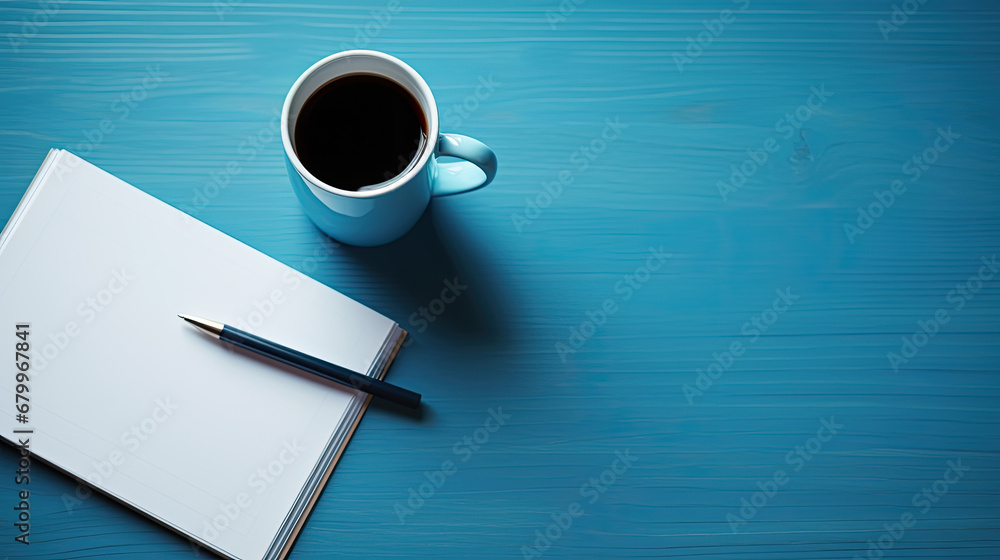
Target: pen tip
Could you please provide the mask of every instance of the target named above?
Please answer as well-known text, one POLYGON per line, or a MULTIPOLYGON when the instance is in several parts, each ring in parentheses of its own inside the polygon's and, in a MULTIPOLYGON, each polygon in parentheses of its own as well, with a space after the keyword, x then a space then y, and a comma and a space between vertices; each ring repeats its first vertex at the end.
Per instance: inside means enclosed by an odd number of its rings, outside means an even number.
POLYGON ((225 326, 224 324, 217 322, 182 314, 178 314, 179 317, 192 324, 201 330, 219 339, 221 333, 225 326))

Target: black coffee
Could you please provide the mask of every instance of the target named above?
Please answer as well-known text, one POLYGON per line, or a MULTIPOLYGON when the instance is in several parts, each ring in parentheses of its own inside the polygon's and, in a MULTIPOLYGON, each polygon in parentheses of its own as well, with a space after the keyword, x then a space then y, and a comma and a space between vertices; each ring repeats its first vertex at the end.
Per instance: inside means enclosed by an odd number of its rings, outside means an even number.
POLYGON ((337 78, 315 91, 304 104, 297 119, 294 132, 295 152, 302 164, 320 181, 340 189, 354 191, 392 179, 404 171, 423 146, 427 126, 419 104, 412 94, 395 82, 384 77, 367 74, 352 74, 337 78))

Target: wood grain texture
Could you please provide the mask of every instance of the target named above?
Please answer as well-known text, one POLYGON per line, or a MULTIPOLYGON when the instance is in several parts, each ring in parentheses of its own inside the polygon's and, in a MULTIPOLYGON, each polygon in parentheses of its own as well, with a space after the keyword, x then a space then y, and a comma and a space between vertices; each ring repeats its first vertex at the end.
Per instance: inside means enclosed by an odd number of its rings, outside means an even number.
MULTIPOLYGON (((996 95, 1000 81, 1000 10, 991 2, 928 0, 885 40, 877 21, 891 21, 893 2, 747 2, 638 2, 584 1, 553 26, 545 14, 561 10, 558 0, 462 3, 409 0, 383 25, 372 18, 387 2, 110 2, 65 2, 28 38, 23 29, 41 7, 29 2, 0 3, 0 37, 25 39, 0 49, 0 215, 9 217, 49 146, 67 147, 119 177, 399 321, 413 336, 388 378, 425 395, 426 411, 420 419, 372 405, 294 548, 291 558, 519 558, 573 502, 584 511, 539 554, 543 558, 851 559, 882 537, 890 559, 1000 558, 1000 276, 987 282, 960 310, 947 296, 1000 250, 1000 149, 996 95), (291 83, 312 61, 354 44, 358 28, 376 34, 366 46, 400 56, 424 76, 436 95, 445 130, 476 136, 497 150, 501 171, 492 187, 437 202, 409 236, 385 248, 361 249, 331 245, 308 221, 291 192, 271 123, 291 83), (940 308, 950 320, 896 373, 886 358, 940 308), (843 229, 898 179, 906 189, 853 243, 843 229), (690 405, 683 390, 736 341, 744 353, 690 405), (564 362, 556 348, 609 300, 615 310, 564 362), (613 465, 618 451, 637 457, 592 504, 580 489, 613 465), (717 185, 767 145, 778 148, 724 201, 717 185), (688 63, 674 61, 724 8, 735 18, 688 63), (432 323, 420 323, 418 314, 454 279, 469 288, 432 323), (951 461, 970 468, 927 511, 914 497, 944 477, 951 461), (782 470, 789 479, 733 532, 732 517, 782 470), (902 166, 949 128, 959 136, 924 169, 902 166), (780 120, 810 101, 814 86, 831 92, 786 139, 780 120), (406 502, 446 460, 458 466, 423 504, 406 502), (533 220, 517 222, 526 205, 560 177, 567 184, 533 220), (670 257, 626 298, 625 282, 660 247, 670 257), (461 440, 478 437, 493 408, 511 417, 473 453, 461 440), (785 288, 800 298, 781 314, 764 313, 785 288), (827 442, 810 441, 829 418, 844 426, 827 442), (755 318, 775 321, 758 340, 742 329, 755 318), (897 538, 884 529, 909 512, 916 522, 897 538), (600 145, 608 118, 625 124, 618 138, 600 145), (165 75, 156 88, 140 89, 150 68, 165 75), (591 145, 602 153, 582 167, 580 148, 591 145), (102 118, 115 129, 96 138, 102 118), (416 507, 400 521, 396 507, 416 507)), ((43 559, 195 557, 187 542, 100 496, 67 505, 76 483, 39 465, 32 479, 32 545, 14 545, 10 516, 16 455, 0 450, 0 556, 43 559)))

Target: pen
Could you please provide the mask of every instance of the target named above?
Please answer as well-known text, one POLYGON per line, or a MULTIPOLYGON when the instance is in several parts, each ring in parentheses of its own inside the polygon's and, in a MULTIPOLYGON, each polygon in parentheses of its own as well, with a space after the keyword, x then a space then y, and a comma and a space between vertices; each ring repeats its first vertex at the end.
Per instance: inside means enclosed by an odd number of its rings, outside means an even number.
POLYGON ((213 337, 330 380, 334 381, 412 409, 419 408, 421 395, 391 384, 325 361, 222 323, 182 314, 178 316, 213 337))

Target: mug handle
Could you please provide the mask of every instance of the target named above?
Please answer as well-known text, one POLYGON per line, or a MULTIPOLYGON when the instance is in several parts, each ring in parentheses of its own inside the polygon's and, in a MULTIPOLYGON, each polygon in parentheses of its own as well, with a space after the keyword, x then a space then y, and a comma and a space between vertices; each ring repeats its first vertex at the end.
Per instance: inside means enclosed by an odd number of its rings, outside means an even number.
POLYGON ((433 187, 432 196, 447 196, 472 191, 488 185, 495 177, 497 170, 497 157, 491 149, 476 139, 462 135, 441 133, 435 149, 435 156, 449 156, 467 160, 459 163, 440 164, 437 178, 433 187), (485 180, 480 179, 485 173, 485 180))

